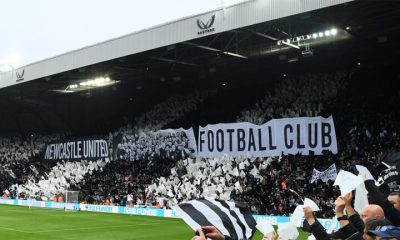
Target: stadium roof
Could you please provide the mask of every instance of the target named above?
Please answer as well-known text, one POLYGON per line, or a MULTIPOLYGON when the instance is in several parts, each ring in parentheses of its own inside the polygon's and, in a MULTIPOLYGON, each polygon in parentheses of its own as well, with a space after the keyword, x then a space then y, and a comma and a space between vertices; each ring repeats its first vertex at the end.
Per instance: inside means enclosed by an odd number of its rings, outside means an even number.
POLYGON ((43 60, 38 62, 27 65, 15 70, 15 74, 0 74, 0 88, 49 76, 71 70, 111 60, 174 44, 224 32, 264 22, 321 8, 352 1, 353 0, 326 0, 322 1, 310 0, 266 0, 262 1, 249 1, 241 3, 225 8, 185 18, 169 23, 142 30, 134 33, 80 49, 43 60))
POLYGON ((7 73, 1 73, 0 88, 0 133, 64 131, 69 130, 76 132, 88 129, 92 132, 108 127, 94 125, 95 121, 105 123, 117 120, 129 109, 139 114, 153 104, 173 93, 218 87, 223 82, 235 81, 239 84, 252 84, 251 78, 264 78, 265 74, 271 75, 294 68, 296 64, 287 65, 294 60, 299 68, 306 66, 310 69, 318 66, 331 65, 335 67, 348 61, 366 61, 371 58, 375 60, 384 61, 399 52, 398 47, 400 8, 397 1, 293 1, 277 1, 269 0, 244 2, 230 7, 190 17, 148 29, 31 64, 7 73), (120 82, 112 87, 95 89, 74 93, 62 92, 69 86, 98 77, 107 77, 120 82), (303 55, 308 45, 302 45, 297 49, 296 38, 323 32, 335 27, 339 33, 333 37, 318 37, 309 44, 314 56, 307 58, 307 53, 303 55))

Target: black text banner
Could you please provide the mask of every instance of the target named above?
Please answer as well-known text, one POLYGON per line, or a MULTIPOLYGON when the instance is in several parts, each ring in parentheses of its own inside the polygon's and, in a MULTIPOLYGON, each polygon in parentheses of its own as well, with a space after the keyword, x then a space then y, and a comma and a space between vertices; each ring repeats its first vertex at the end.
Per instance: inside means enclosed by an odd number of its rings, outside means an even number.
POLYGON ((200 157, 216 157, 226 155, 234 157, 243 156, 263 157, 285 155, 289 154, 316 155, 320 155, 324 150, 328 150, 335 154, 337 153, 337 146, 335 129, 332 117, 327 118, 317 117, 306 117, 304 118, 296 118, 274 119, 262 125, 257 125, 245 122, 241 123, 223 124, 209 125, 199 128, 198 147, 198 153, 200 157))

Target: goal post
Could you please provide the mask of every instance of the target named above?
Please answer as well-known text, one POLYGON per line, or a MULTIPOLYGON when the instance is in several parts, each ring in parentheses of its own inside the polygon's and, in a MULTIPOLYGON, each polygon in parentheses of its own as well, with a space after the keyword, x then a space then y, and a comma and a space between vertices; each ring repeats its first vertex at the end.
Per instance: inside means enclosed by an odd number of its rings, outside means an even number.
POLYGON ((78 202, 79 204, 79 191, 67 191, 69 190, 65 191, 65 208, 64 206, 65 211, 77 211, 80 210, 75 207, 78 202))

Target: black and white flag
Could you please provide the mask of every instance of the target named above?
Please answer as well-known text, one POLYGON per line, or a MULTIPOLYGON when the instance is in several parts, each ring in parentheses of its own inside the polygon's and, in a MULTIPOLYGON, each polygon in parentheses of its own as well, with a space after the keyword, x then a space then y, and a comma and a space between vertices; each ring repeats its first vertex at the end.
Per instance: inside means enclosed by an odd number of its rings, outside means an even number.
POLYGON ((194 200, 174 206, 172 209, 194 230, 200 229, 203 226, 215 226, 223 235, 228 236, 233 240, 238 240, 251 239, 256 230, 256 222, 252 215, 250 210, 247 205, 248 204, 224 201, 206 197, 201 199, 194 200))

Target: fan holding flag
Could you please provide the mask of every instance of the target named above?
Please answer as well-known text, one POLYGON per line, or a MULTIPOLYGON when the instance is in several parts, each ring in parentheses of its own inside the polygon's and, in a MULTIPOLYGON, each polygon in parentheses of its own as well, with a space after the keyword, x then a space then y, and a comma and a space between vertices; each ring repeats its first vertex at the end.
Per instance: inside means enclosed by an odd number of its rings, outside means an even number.
POLYGON ((230 237, 226 236, 219 232, 217 228, 213 226, 206 226, 199 229, 195 232, 197 236, 193 237, 192 240, 204 240, 208 239, 217 240, 227 240, 231 239, 230 237))
POLYGON ((205 197, 177 205, 172 207, 193 230, 197 231, 198 235, 192 238, 194 240, 204 240, 208 239, 215 240, 244 240, 252 238, 256 230, 256 222, 247 204, 235 202, 224 201, 212 198, 205 197))

